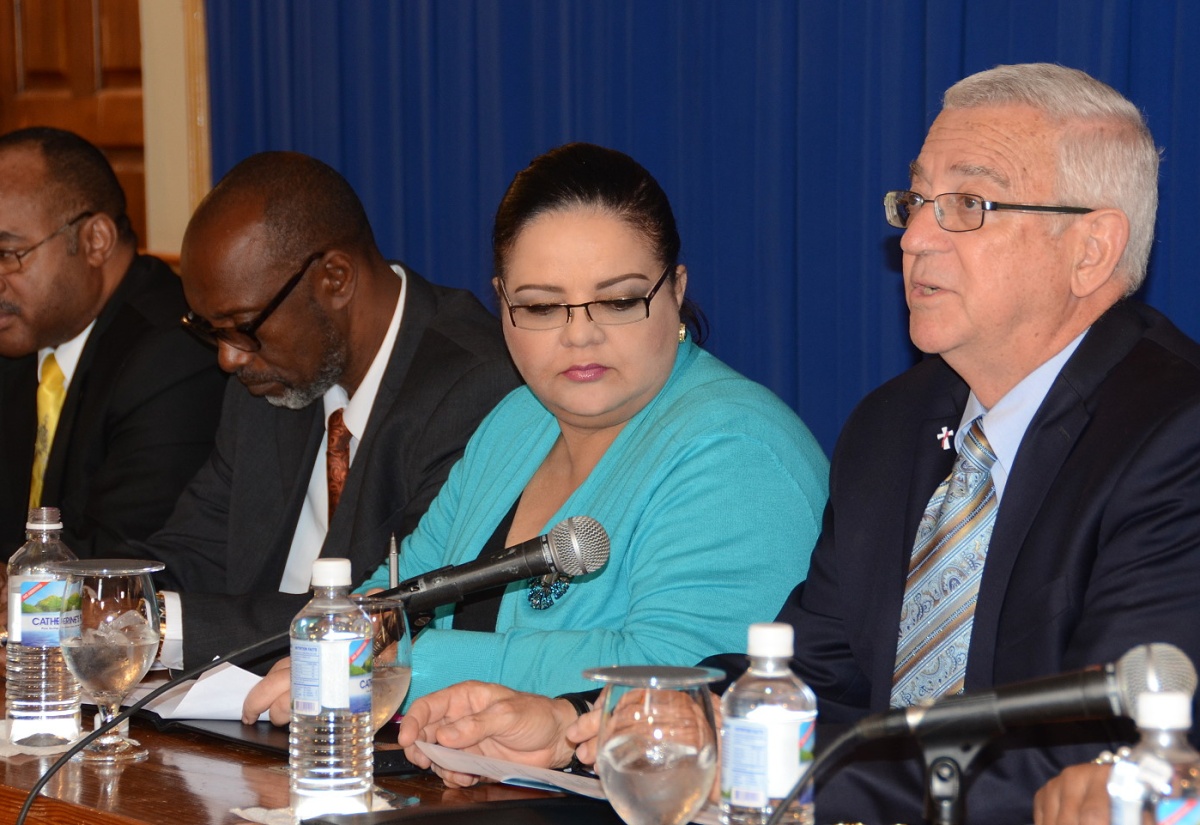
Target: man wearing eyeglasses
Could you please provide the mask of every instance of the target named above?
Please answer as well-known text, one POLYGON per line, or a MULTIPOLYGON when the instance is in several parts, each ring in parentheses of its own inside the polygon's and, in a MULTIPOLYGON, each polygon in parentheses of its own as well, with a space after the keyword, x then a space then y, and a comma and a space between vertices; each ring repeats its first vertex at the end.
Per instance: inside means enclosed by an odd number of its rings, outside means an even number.
POLYGON ((62 130, 38 127, 0 135, 0 558, 8 558, 23 542, 28 508, 53 505, 61 510, 65 542, 79 557, 116 553, 126 540, 146 538, 166 521, 180 492, 208 454, 219 415, 224 379, 207 350, 178 328, 178 315, 186 308, 178 278, 160 259, 137 254, 137 240, 125 212, 125 195, 103 153, 80 136, 62 130))
POLYGON ((220 367, 232 374, 212 455, 185 491, 171 520, 141 551, 163 561, 167 628, 164 663, 190 667, 282 630, 308 598, 313 560, 323 555, 350 558, 356 581, 384 561, 391 533, 400 539, 413 530, 483 416, 518 382, 504 346, 498 321, 468 292, 436 286, 380 253, 360 200, 340 174, 319 160, 295 153, 269 152, 247 158, 230 171, 196 209, 185 234, 180 262, 189 307, 182 325, 214 346, 220 367))
MULTIPOLYGON (((912 168, 909 189, 886 193, 887 221, 902 229, 903 275, 913 343, 932 357, 868 396, 849 418, 834 454, 830 502, 807 582, 790 598, 780 618, 797 626, 796 668, 819 695, 822 723, 853 723, 864 715, 1112 661, 1142 642, 1171 642, 1200 662, 1200 605, 1194 582, 1200 563, 1200 348, 1159 313, 1130 299, 1145 276, 1156 210, 1158 152, 1137 108, 1110 88, 1075 70, 1042 64, 998 67, 952 86, 912 168)), ((1033 792, 1062 767, 1116 747, 1133 732, 1128 724, 1109 721, 1018 728, 994 737, 963 789, 970 823, 1031 821, 1033 792)), ((911 738, 883 744, 829 779, 817 799, 821 820, 918 821, 924 776, 911 738)))
MULTIPOLYGON (((829 501, 807 579, 790 597, 777 619, 795 626, 794 668, 818 695, 819 743, 869 715, 1113 661, 1143 642, 1170 642, 1200 662, 1200 348, 1159 313, 1130 299, 1145 277, 1156 209, 1158 152, 1138 110, 1114 90, 1076 70, 1043 64, 997 67, 952 86, 911 169, 909 188, 885 195, 886 219, 902 230, 903 274, 912 341, 931 357, 869 395, 849 417, 832 459, 829 501)), ((946 802, 938 821, 954 821, 951 788, 961 785, 968 823, 1030 822, 1035 791, 1065 766, 1086 761, 1133 736, 1128 721, 1106 720, 987 731, 975 739, 964 725, 934 744, 965 769, 970 744, 988 744, 970 774, 938 771, 946 802)), ((578 741, 582 758, 594 758, 595 713, 579 719, 569 703, 467 682, 415 701, 401 729, 401 744, 424 738, 528 762, 563 764, 578 741)), ((816 794, 817 822, 924 822, 925 773, 914 737, 902 736, 862 746, 826 775, 816 794)), ((429 760, 410 746, 408 755, 422 765, 429 760)))

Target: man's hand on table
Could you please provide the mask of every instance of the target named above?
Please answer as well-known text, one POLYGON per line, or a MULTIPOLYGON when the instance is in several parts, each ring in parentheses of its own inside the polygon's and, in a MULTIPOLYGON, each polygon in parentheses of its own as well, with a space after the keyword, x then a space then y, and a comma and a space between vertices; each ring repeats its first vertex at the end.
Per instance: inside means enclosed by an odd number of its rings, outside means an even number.
POLYGON ((263 711, 269 710, 269 717, 272 724, 282 726, 289 723, 291 714, 290 679, 290 657, 276 662, 265 677, 247 694, 243 704, 242 719, 243 723, 248 725, 256 723, 263 711))
POLYGON ((1034 803, 1034 825, 1110 825, 1110 802, 1107 790, 1107 783, 1112 765, 1087 763, 1067 767, 1057 776, 1049 781, 1036 793, 1034 803))

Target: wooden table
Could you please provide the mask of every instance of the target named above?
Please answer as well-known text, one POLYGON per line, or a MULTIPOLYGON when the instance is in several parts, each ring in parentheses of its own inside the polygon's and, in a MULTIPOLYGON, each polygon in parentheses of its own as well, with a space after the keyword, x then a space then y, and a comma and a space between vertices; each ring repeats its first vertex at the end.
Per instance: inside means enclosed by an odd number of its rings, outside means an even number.
MULTIPOLYGON (((219 825, 233 825, 244 821, 229 811, 234 807, 282 808, 288 805, 287 757, 227 742, 198 733, 178 730, 159 732, 149 723, 135 719, 130 734, 148 748, 151 756, 144 762, 104 768, 72 762, 60 770, 34 805, 26 822, 42 825, 219 825)), ((417 797, 422 805, 464 804, 483 801, 543 798, 548 793, 496 785, 483 785, 464 790, 449 790, 433 775, 407 777, 379 777, 376 784, 404 798, 417 797)), ((17 756, 0 759, 0 823, 12 823, 33 784, 55 760, 48 757, 17 756)))

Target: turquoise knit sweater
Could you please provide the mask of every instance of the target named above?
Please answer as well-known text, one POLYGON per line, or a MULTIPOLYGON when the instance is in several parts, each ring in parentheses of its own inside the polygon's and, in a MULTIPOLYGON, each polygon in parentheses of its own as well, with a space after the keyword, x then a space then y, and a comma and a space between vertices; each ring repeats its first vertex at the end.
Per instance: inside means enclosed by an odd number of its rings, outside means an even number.
MULTIPOLYGON (((744 650, 747 625, 773 619, 791 589, 805 577, 827 494, 827 459, 801 420, 770 391, 742 376, 690 342, 682 343, 671 375, 659 394, 625 426, 593 471, 545 526, 547 530, 569 515, 588 515, 600 521, 611 538, 611 556, 600 571, 573 579, 567 592, 546 610, 531 608, 525 583, 509 585, 501 603, 495 633, 452 630, 452 606, 443 607, 414 643, 411 699, 469 678, 551 695, 592 687, 580 675, 585 668, 610 664, 692 665, 711 654, 744 650)), ((404 540, 401 551, 401 579, 474 559, 542 462, 560 432, 555 419, 525 387, 509 394, 480 426, 415 532, 404 540)), ((364 587, 387 587, 386 567, 380 567, 364 587)))

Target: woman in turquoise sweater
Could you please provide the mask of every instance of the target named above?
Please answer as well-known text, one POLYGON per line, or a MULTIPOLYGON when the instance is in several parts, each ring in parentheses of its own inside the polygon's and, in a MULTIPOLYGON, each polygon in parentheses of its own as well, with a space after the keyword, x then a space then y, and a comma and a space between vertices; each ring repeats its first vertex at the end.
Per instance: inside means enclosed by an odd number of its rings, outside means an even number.
MULTIPOLYGON (((692 664, 715 652, 740 649, 750 622, 771 620, 794 585, 805 577, 827 492, 827 460, 806 427, 778 397, 724 365, 689 340, 685 319, 696 317, 684 300, 687 272, 677 261, 680 243, 668 200, 650 173, 619 151, 572 143, 538 158, 513 181, 498 210, 493 237, 495 284, 506 342, 527 386, 512 392, 480 426, 432 506, 401 550, 401 578, 473 560, 485 546, 504 547, 543 534, 568 515, 591 515, 607 529, 611 556, 602 569, 547 589, 540 579, 440 609, 414 644, 412 698, 468 678, 495 681, 514 688, 551 694, 587 688, 580 671, 600 664, 692 664)), ((366 587, 387 587, 386 568, 380 568, 366 587)))
MULTIPOLYGON (((415 640, 410 700, 465 679, 489 680, 520 690, 552 694, 589 688, 580 671, 601 664, 693 664, 711 654, 742 648, 748 623, 772 620, 794 585, 805 577, 827 493, 827 460, 807 428, 781 400, 699 348, 697 314, 684 297, 688 270, 678 262, 680 241, 667 197, 648 171, 622 153, 589 144, 569 144, 545 154, 516 176, 498 209, 493 236, 495 278, 505 341, 526 385, 510 394, 481 425, 415 532, 404 539, 400 552, 401 578, 409 578, 541 535, 568 516, 589 515, 606 527, 612 547, 608 563, 598 571, 547 586, 541 578, 469 597, 463 604, 442 607, 415 640)), ((361 590, 387 587, 387 568, 381 567, 361 590)))

